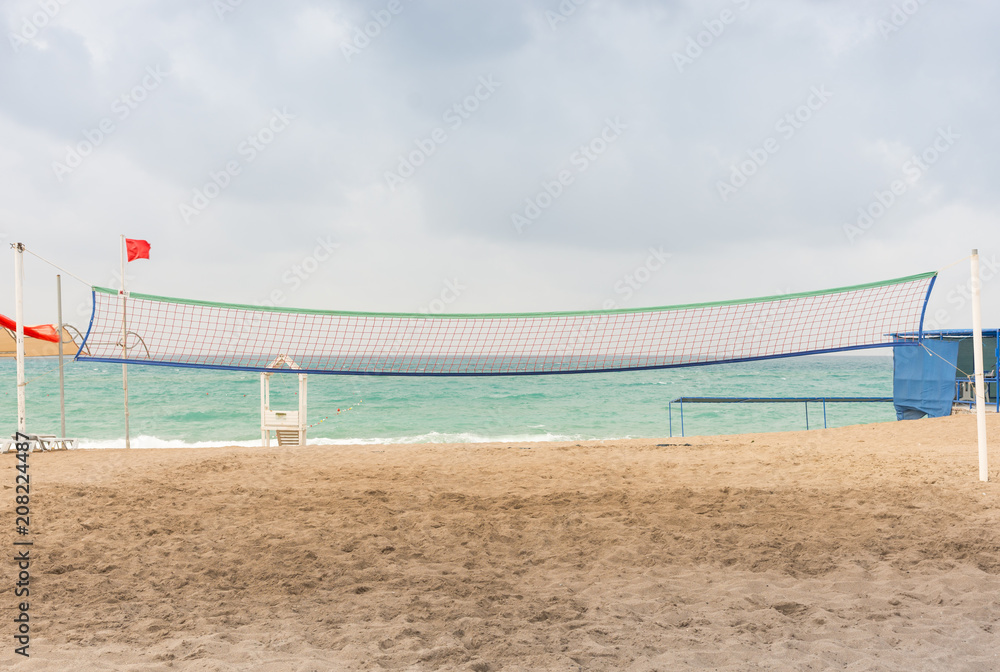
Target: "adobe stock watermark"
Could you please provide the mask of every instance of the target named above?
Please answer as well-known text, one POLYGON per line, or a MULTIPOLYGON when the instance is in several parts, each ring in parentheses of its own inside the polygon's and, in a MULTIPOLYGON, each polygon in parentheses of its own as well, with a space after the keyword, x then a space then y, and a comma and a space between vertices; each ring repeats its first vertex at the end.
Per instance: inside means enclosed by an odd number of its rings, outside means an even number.
MULTIPOLYGON (((117 268, 110 269, 108 279, 105 286, 111 289, 120 291, 123 286, 121 270, 117 268)), ((75 311, 76 315, 82 320, 90 320, 93 309, 92 301, 88 300, 77 304, 75 311)), ((133 284, 135 276, 126 271, 124 278, 129 285, 133 284)))
POLYGON ((767 335, 776 329, 780 330, 784 328, 779 322, 789 310, 793 302, 782 298, 793 293, 791 287, 784 287, 771 296, 773 301, 750 303, 750 313, 748 317, 749 327, 746 335, 767 335))
POLYGON ((268 293, 268 298, 257 302, 260 305, 271 307, 283 305, 288 300, 288 295, 296 291, 327 262, 340 247, 339 243, 333 242, 332 237, 328 236, 315 238, 315 246, 311 253, 305 256, 282 273, 281 278, 282 283, 288 287, 287 292, 277 287, 268 293))
POLYGON ((10 32, 8 36, 12 49, 15 53, 35 39, 51 22, 58 14, 65 5, 69 4, 70 0, 38 0, 39 9, 22 18, 17 32, 10 32))
MULTIPOLYGON (((711 47, 723 36, 728 26, 734 23, 739 15, 731 9, 725 8, 715 17, 702 22, 704 28, 693 36, 688 35, 683 50, 673 52, 673 59, 679 73, 683 73, 686 68, 692 65, 711 47)), ((751 0, 731 0, 740 11, 745 11, 751 6, 751 0)))
POLYGON ((220 21, 221 20, 225 20, 228 14, 230 14, 234 12, 244 4, 244 0, 213 0, 212 7, 220 21))
POLYGON ((445 312, 447 307, 459 299, 467 287, 461 283, 458 277, 450 280, 446 278, 443 282, 443 286, 438 296, 430 301, 425 308, 421 308, 420 312, 424 314, 441 314, 445 312))
POLYGON ((568 20, 577 10, 581 6, 587 2, 587 0, 561 0, 557 6, 556 11, 546 10, 544 15, 551 31, 557 30, 560 25, 568 20))
MULTIPOLYGON (((401 370, 407 360, 413 356, 413 347, 420 347, 418 320, 407 319, 401 331, 396 332, 392 342, 387 345, 385 355, 390 359, 389 368, 401 370)), ((453 279, 445 279, 439 295, 417 311, 423 315, 437 315, 445 313, 447 307, 459 299, 467 288, 457 277, 453 279)))
MULTIPOLYGON (((653 275, 664 268, 673 255, 663 250, 662 246, 656 247, 650 246, 645 260, 631 271, 623 275, 613 283, 613 291, 621 298, 608 298, 603 301, 601 307, 605 311, 612 311, 624 308, 640 289, 652 279, 653 275)), ((587 314, 561 341, 556 350, 556 356, 565 356, 580 352, 590 344, 592 335, 603 328, 609 318, 608 313, 587 314)))
POLYGON ((851 245, 869 230, 897 203, 899 198, 909 191, 923 176, 956 142, 961 136, 953 131, 951 125, 946 128, 939 128, 936 138, 918 154, 913 155, 901 165, 902 179, 893 180, 886 189, 873 191, 873 198, 868 204, 857 209, 858 216, 854 224, 846 223, 842 225, 844 233, 851 245))
POLYGON ((466 286, 461 284, 459 278, 455 277, 453 280, 445 279, 441 290, 438 296, 430 301, 426 307, 420 309, 419 313, 428 314, 441 314, 445 313, 447 307, 459 299, 467 288, 466 286))
POLYGON ((157 66, 147 66, 142 78, 132 87, 114 99, 110 106, 110 115, 102 118, 95 127, 82 129, 83 139, 73 145, 66 145, 63 161, 52 161, 53 172, 60 183, 82 165, 85 159, 104 143, 135 110, 147 99, 153 91, 157 90, 169 74, 157 66))
POLYGON ((542 189, 533 196, 525 199, 525 206, 523 210, 511 213, 511 222, 518 235, 522 233, 525 227, 538 220, 542 213, 554 204, 576 180, 577 176, 587 171, 629 127, 617 116, 613 119, 606 119, 603 128, 591 139, 577 148, 570 156, 568 160, 574 170, 567 168, 559 170, 552 180, 543 180, 540 185, 542 189))
POLYGON ((655 273, 663 268, 673 255, 663 250, 662 246, 648 248, 649 254, 644 263, 638 266, 615 282, 614 287, 615 293, 621 296, 621 305, 614 299, 607 299, 601 307, 607 310, 614 309, 622 307, 630 301, 636 292, 649 282, 655 273))
MULTIPOLYGON (((923 327, 925 331, 931 331, 946 328, 958 312, 966 309, 971 303, 972 278, 968 277, 964 282, 955 284, 945 295, 945 299, 951 305, 950 309, 940 308, 926 318, 923 327)), ((981 288, 1000 275, 1000 263, 995 255, 980 255, 980 276, 981 288)))
POLYGON ((226 189, 232 184, 234 178, 241 174, 244 168, 255 161, 280 134, 286 130, 295 116, 284 109, 273 108, 271 117, 260 129, 248 136, 237 145, 236 150, 238 157, 228 160, 219 171, 209 171, 209 181, 198 188, 193 189, 191 201, 178 204, 180 215, 185 224, 189 224, 192 218, 199 215, 226 189))
POLYGON ((434 127, 426 137, 416 138, 413 142, 415 149, 398 156, 396 171, 385 171, 384 178, 391 191, 395 191, 397 187, 416 174, 417 169, 425 164, 449 138, 449 131, 454 132, 461 128, 482 105, 493 96, 501 84, 491 74, 479 77, 477 85, 471 93, 445 109, 441 117, 448 130, 442 127, 434 127))
POLYGON ((382 33, 405 8, 401 0, 389 0, 384 8, 371 11, 372 20, 368 21, 362 26, 355 26, 351 40, 341 43, 341 50, 347 62, 351 62, 352 58, 358 55, 371 44, 373 40, 377 39, 382 33))
POLYGON ((769 297, 768 301, 756 301, 745 304, 743 318, 747 323, 742 332, 741 338, 729 340, 721 346, 722 359, 741 359, 759 354, 758 350, 762 342, 772 335, 788 334, 789 329, 788 320, 794 320, 796 314, 791 310, 795 301, 784 297, 793 293, 790 286, 783 289, 779 289, 769 297))
POLYGON ((804 102, 777 119, 773 126, 779 137, 770 136, 758 146, 746 150, 747 158, 731 165, 729 179, 716 181, 716 189, 723 202, 728 202, 729 198, 748 183, 751 178, 783 147, 779 138, 785 141, 791 140, 813 117, 815 113, 824 107, 834 95, 822 85, 812 87, 804 102))
POLYGON ((878 20, 876 25, 884 39, 888 40, 890 36, 897 32, 907 24, 913 16, 917 14, 920 10, 930 0, 903 0, 902 2, 892 5, 890 12, 886 17, 878 20))

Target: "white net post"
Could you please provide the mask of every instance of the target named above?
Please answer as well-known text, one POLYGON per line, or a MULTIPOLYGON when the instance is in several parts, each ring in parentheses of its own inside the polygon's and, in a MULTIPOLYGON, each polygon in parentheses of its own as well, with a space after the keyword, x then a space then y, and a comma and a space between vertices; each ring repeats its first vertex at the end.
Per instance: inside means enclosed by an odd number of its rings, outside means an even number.
POLYGON ((17 414, 18 432, 26 433, 25 366, 24 318, 23 313, 23 254, 25 247, 21 242, 13 245, 14 250, 15 296, 15 312, 16 328, 15 332, 17 403, 17 414))
POLYGON ((984 370, 981 307, 981 286, 978 250, 973 248, 971 258, 971 293, 972 297, 975 392, 979 465, 979 481, 988 481, 988 453, 986 431, 984 370))

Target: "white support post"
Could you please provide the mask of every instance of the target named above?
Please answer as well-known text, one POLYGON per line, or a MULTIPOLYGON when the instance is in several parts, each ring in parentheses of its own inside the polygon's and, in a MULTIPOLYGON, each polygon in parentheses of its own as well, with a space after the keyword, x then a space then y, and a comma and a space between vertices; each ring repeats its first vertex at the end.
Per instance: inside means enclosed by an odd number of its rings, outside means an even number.
POLYGON ((27 434, 26 421, 26 413, 25 390, 26 385, 25 372, 24 318, 23 313, 23 254, 25 247, 21 242, 13 245, 15 257, 14 261, 15 283, 16 357, 17 405, 18 431, 27 434))
POLYGON ((60 426, 61 430, 60 437, 66 437, 65 401, 64 386, 64 363, 63 330, 61 288, 61 275, 56 274, 57 288, 57 331, 59 339, 58 345, 59 367, 60 416, 60 426))
MULTIPOLYGON (((127 349, 127 330, 126 307, 127 294, 125 277, 126 257, 127 254, 125 236, 121 234, 120 239, 121 278, 122 320, 122 354, 123 360, 128 358, 127 349)), ((128 392, 127 364, 123 362, 122 367, 123 382, 124 404, 125 439, 125 448, 130 449, 129 413, 128 392)))
POLYGON ((306 445, 307 421, 307 374, 298 374, 299 390, 298 418, 299 430, 299 445, 303 446, 306 445))
POLYGON ((985 406, 984 363, 983 352, 981 306, 981 285, 978 249, 973 249, 971 257, 971 285, 973 324, 973 333, 975 393, 979 463, 979 481, 988 481, 988 453, 986 431, 985 406))
POLYGON ((267 414, 269 407, 269 373, 262 372, 260 375, 261 389, 261 422, 262 446, 266 448, 270 448, 270 429, 268 429, 266 424, 267 414))

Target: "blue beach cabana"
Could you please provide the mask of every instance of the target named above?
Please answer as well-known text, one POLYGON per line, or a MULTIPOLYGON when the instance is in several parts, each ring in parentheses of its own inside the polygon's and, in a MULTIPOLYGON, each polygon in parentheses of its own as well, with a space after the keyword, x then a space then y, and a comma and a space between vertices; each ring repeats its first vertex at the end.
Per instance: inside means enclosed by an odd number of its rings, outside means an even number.
MULTIPOLYGON (((898 419, 911 419, 925 417, 941 417, 972 409, 975 400, 974 381, 975 372, 972 329, 923 331, 922 347, 894 347, 893 401, 898 419)), ((997 391, 1000 380, 1000 329, 983 329, 983 350, 985 395, 989 410, 1000 413, 1000 396, 997 391)), ((902 333, 892 335, 900 342, 916 340, 916 334, 902 333)))

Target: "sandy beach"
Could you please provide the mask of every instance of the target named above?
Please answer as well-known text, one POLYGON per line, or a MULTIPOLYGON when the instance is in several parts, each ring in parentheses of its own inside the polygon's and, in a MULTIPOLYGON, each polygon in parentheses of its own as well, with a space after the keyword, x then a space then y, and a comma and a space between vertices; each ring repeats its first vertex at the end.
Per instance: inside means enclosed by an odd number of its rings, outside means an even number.
MULTIPOLYGON (((1000 670, 1000 417, 989 417, 993 461, 990 484, 978 482, 974 416, 957 417, 790 433, 556 444, 419 445, 80 451, 30 454, 32 493, 31 659, 13 655, 11 619, 5 617, 0 667, 17 670, 268 670, 506 670, 1000 670)), ((2 455, 6 550, 13 549, 14 455, 2 455)), ((3 576, 3 614, 15 614, 15 565, 8 559, 3 576)))

